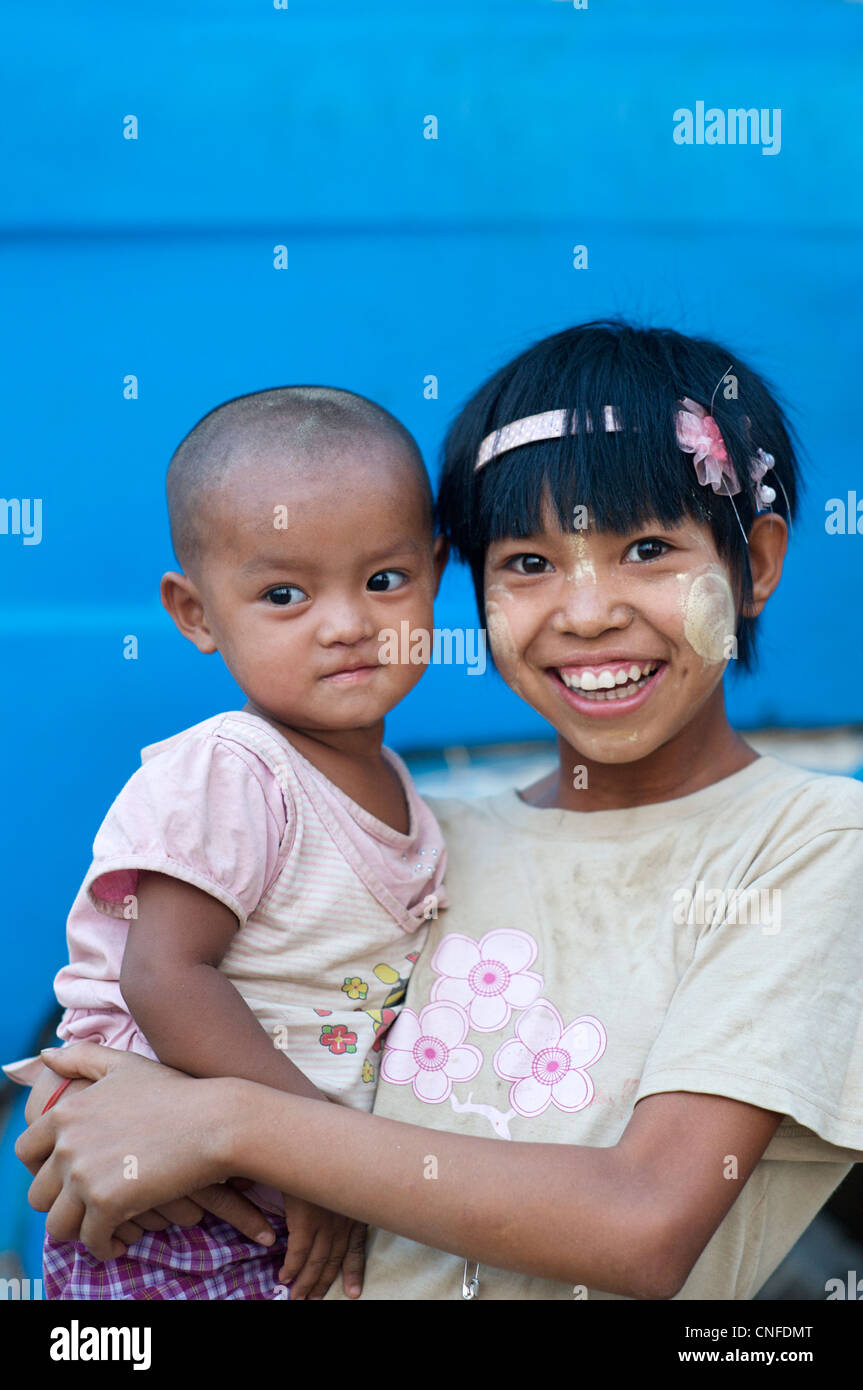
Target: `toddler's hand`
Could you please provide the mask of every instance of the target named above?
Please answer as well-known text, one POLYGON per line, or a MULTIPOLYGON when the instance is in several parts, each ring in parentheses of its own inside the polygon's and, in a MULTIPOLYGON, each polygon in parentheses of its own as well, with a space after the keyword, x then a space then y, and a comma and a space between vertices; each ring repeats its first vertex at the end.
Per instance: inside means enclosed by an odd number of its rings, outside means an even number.
POLYGON ((281 1282, 291 1282, 290 1301, 323 1298, 341 1268, 345 1293, 350 1297, 358 1297, 362 1289, 366 1226, 306 1201, 283 1193, 286 1224, 288 1228, 288 1245, 279 1278, 281 1282))

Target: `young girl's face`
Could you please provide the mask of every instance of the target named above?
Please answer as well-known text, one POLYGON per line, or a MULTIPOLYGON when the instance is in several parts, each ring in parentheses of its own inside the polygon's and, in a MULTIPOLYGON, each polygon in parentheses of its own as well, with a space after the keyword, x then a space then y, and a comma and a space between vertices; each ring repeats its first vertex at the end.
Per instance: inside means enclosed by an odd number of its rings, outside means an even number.
POLYGON ((718 689, 726 663, 735 653, 736 607, 730 572, 718 555, 710 528, 687 519, 676 527, 645 527, 624 537, 608 532, 564 532, 548 510, 544 531, 525 540, 506 539, 492 544, 486 557, 485 586, 488 635, 496 665, 508 684, 551 723, 568 744, 596 762, 627 763, 651 754, 699 716, 718 689))
POLYGON ((304 731, 342 731, 375 727, 417 682, 425 667, 409 661, 381 661, 387 630, 433 631, 433 601, 439 577, 427 504, 409 464, 394 455, 390 444, 372 441, 346 457, 300 462, 266 458, 232 473, 212 505, 212 536, 194 583, 182 577, 199 599, 199 611, 191 628, 174 619, 203 652, 219 651, 238 684, 258 711, 280 723, 304 731))

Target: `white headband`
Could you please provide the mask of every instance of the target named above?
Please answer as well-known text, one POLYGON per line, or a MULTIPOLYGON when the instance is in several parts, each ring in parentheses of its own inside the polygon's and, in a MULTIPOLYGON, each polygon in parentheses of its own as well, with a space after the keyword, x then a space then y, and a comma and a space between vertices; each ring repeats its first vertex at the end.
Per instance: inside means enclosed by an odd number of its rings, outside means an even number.
MULTIPOLYGON (((527 443, 562 437, 565 432, 566 409, 558 409, 526 417, 500 428, 484 438, 479 449, 474 471, 477 471, 496 456, 527 443)), ((606 432, 620 432, 622 428, 616 408, 606 404, 603 408, 604 428, 606 432)), ((570 433, 578 433, 577 412, 573 409, 570 433)), ((593 429, 590 413, 585 411, 585 429, 589 434, 593 429)))

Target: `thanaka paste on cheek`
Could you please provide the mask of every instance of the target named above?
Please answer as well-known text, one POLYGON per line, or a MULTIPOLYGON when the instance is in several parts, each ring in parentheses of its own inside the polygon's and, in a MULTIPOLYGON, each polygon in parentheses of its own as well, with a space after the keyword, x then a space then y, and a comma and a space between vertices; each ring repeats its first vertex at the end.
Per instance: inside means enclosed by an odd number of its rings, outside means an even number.
POLYGON ((713 566, 694 575, 677 575, 681 585, 681 605, 684 623, 684 638, 706 665, 714 665, 728 660, 731 654, 730 641, 735 636, 736 616, 734 598, 724 570, 719 567, 713 566))
POLYGON ((507 617, 500 605, 496 601, 486 598, 485 608, 488 637, 495 665, 505 680, 516 693, 521 693, 517 675, 519 664, 518 647, 513 637, 507 617))

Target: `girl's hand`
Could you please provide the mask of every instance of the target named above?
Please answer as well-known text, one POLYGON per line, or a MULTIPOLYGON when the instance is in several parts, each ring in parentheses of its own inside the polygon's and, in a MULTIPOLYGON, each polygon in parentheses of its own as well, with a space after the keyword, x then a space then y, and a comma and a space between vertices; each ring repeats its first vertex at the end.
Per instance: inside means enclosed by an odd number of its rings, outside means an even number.
POLYGON ((283 1193, 285 1216, 289 1234, 286 1253, 279 1275, 280 1282, 291 1282, 290 1301, 323 1298, 341 1268, 344 1291, 348 1297, 359 1297, 363 1281, 366 1226, 309 1202, 283 1193))
MULTIPOLYGON (((272 1244, 275 1235, 258 1209, 224 1184, 217 1138, 227 1105, 222 1082, 194 1080, 148 1059, 90 1043, 82 1043, 43 1054, 43 1059, 55 1074, 99 1082, 73 1094, 78 1082, 73 1083, 47 1115, 38 1117, 16 1143, 16 1153, 35 1176, 28 1198, 32 1207, 49 1212, 46 1229, 57 1240, 81 1240, 97 1259, 117 1258, 146 1229, 162 1229, 169 1224, 194 1224, 206 1208, 260 1244, 272 1244)), ((49 1095, 57 1084, 44 1086, 49 1095)))
MULTIPOLYGON (((50 1098, 58 1087, 57 1074, 46 1066, 31 1088, 25 1107, 25 1121, 31 1126, 41 1115, 50 1098)), ((132 1244, 147 1230, 163 1229, 170 1223, 155 1212, 148 1212, 136 1216, 135 1222, 125 1222, 115 1233, 116 1237, 127 1244, 132 1244)), ((62 1104, 65 1099, 93 1085, 92 1081, 77 1077, 69 1083, 55 1104, 62 1104)), ((186 1224, 195 1224, 200 1219, 199 1215, 186 1224)), ((190 1210, 195 1204, 189 1203, 190 1210)))
MULTIPOLYGON (((25 1106, 25 1119, 28 1125, 32 1125, 40 1116, 46 1104, 61 1082, 57 1074, 46 1065, 30 1090, 25 1106)), ((63 1100, 93 1084, 89 1079, 73 1079, 55 1104, 61 1104, 63 1100)))

